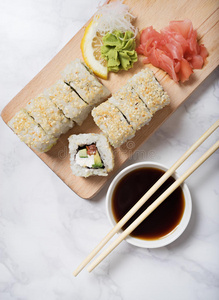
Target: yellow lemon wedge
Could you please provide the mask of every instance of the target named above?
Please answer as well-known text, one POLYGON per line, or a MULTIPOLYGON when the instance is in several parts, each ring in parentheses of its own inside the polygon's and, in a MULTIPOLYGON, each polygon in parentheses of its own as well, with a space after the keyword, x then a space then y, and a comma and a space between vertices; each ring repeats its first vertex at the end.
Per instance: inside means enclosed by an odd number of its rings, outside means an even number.
POLYGON ((107 79, 108 73, 107 67, 107 63, 106 61, 101 55, 102 37, 100 33, 96 31, 96 25, 94 21, 91 21, 85 30, 84 35, 81 41, 81 49, 83 58, 88 67, 94 72, 94 74, 103 79, 107 79))

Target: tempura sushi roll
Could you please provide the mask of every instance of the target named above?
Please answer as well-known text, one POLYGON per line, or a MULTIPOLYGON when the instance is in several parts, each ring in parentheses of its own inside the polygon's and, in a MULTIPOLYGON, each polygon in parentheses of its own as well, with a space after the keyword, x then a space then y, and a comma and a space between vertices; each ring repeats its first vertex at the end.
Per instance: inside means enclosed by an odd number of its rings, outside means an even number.
POLYGON ((103 176, 107 176, 109 172, 113 169, 114 165, 114 159, 112 151, 108 142, 106 138, 101 134, 96 134, 90 133, 92 134, 87 134, 71 135, 69 138, 69 147, 71 168, 74 175, 84 177, 88 177, 94 175, 103 176))
POLYGON ((161 109, 170 103, 170 99, 168 95, 164 90, 163 88, 156 79, 153 72, 148 68, 145 68, 130 79, 127 84, 135 89, 139 96, 144 102, 152 115, 157 111, 161 109))
POLYGON ((115 148, 119 147, 120 146, 129 139, 130 139, 134 136, 135 132, 133 128, 127 121, 123 115, 118 108, 108 101, 106 101, 97 107, 93 109, 91 114, 92 114, 94 121, 108 139, 111 145, 115 148))
POLYGON ((33 117, 36 122, 44 129, 46 133, 55 136, 53 137, 58 137, 62 134, 67 132, 69 129, 73 127, 73 121, 65 117, 63 113, 57 107, 48 97, 43 94, 40 94, 40 95, 36 97, 29 102, 28 103, 25 108, 29 114, 29 115, 33 117))
POLYGON ((77 123, 78 125, 82 125, 83 121, 85 120, 92 108, 93 107, 89 105, 79 97, 77 93, 68 85, 62 80, 60 80, 50 88, 45 91, 45 94, 49 96, 49 97, 52 101, 64 114, 67 118, 71 119, 77 123))
POLYGON ((139 129, 150 121, 152 116, 145 104, 139 97, 138 95, 133 88, 128 85, 124 85, 120 90, 115 93, 114 93, 112 97, 108 99, 108 101, 116 106, 122 113, 126 118, 128 121, 132 126, 134 130, 138 130, 139 129))
POLYGON ((9 127, 17 134, 21 141, 25 142, 31 148, 40 152, 45 152, 51 149, 53 145, 55 145, 57 141, 57 138, 53 137, 54 136, 48 134, 43 130, 41 126, 36 123, 32 117, 28 115, 28 113, 23 109, 16 113, 15 115, 8 123, 9 127))
POLYGON ((77 59, 68 64, 64 71, 62 75, 65 82, 71 86, 88 105, 93 105, 98 104, 107 99, 110 95, 110 91, 103 85, 98 80, 89 69, 80 59, 77 59))

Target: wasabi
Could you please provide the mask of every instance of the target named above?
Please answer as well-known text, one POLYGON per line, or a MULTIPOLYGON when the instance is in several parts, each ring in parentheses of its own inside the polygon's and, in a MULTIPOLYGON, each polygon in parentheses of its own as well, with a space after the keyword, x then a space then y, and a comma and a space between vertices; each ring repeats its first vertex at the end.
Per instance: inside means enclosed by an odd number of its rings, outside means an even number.
POLYGON ((134 35, 134 33, 130 31, 127 31, 124 33, 118 30, 117 30, 112 33, 109 32, 102 38, 103 44, 101 48, 101 54, 104 59, 106 59, 107 63, 107 67, 109 71, 117 72, 120 70, 127 70, 133 67, 134 62, 138 61, 137 60, 137 53, 135 50, 136 45, 134 35))

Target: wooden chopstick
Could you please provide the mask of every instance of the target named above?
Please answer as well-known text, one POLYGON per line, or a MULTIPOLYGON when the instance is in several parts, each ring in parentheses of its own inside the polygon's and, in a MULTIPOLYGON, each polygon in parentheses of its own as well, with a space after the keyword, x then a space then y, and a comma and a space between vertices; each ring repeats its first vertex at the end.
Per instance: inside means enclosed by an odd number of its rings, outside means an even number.
POLYGON ((126 230, 122 232, 116 240, 112 242, 109 247, 102 252, 90 265, 88 268, 89 273, 90 272, 114 249, 135 229, 139 224, 145 220, 147 216, 155 210, 168 196, 186 180, 196 169, 214 153, 219 147, 219 141, 217 141, 214 145, 199 158, 183 175, 179 178, 162 194, 136 219, 126 230))
POLYGON ((218 120, 184 153, 172 166, 169 170, 165 172, 163 176, 150 188, 147 192, 132 208, 115 226, 103 239, 93 250, 82 262, 73 273, 75 277, 76 276, 80 273, 80 272, 92 259, 106 244, 123 226, 137 211, 155 192, 175 171, 201 144, 218 128, 219 124, 219 120, 218 120))

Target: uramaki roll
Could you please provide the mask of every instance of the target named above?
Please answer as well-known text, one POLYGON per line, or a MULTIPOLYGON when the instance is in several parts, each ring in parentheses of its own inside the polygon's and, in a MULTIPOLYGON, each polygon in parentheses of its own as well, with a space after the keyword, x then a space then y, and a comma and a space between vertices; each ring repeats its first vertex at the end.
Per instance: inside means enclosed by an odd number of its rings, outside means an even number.
POLYGON ((88 177, 94 175, 103 176, 107 176, 109 172, 113 169, 114 165, 114 159, 112 151, 110 146, 106 138, 101 134, 96 134, 90 133, 92 134, 87 134, 71 135, 68 140, 69 140, 69 148, 71 168, 74 175, 84 177, 88 177))
POLYGON ((89 105, 83 100, 82 100, 74 90, 62 80, 59 80, 50 88, 45 91, 45 94, 48 95, 51 100, 64 114, 67 118, 71 119, 77 123, 78 125, 82 125, 83 122, 87 117, 92 108, 93 107, 89 105))
POLYGON ((25 142, 31 148, 40 152, 45 152, 51 149, 53 145, 55 145, 57 141, 57 138, 53 137, 53 136, 46 133, 39 124, 36 123, 34 119, 30 116, 28 114, 24 109, 21 109, 8 123, 9 127, 17 134, 21 141, 25 142))
POLYGON ((138 95, 133 88, 126 84, 126 85, 121 88, 120 90, 113 94, 113 95, 108 101, 116 106, 122 113, 126 118, 128 121, 132 126, 134 130, 139 130, 139 129, 150 121, 152 116, 144 102, 140 99, 138 95))
POLYGON ((56 106, 48 97, 43 94, 41 94, 30 101, 29 101, 25 108, 30 116, 32 116, 37 123, 42 127, 47 134, 50 134, 54 136, 54 137, 58 137, 62 134, 66 133, 69 129, 73 127, 74 124, 73 121, 65 117, 61 110, 59 110, 56 106))
POLYGON ((108 139, 111 145, 115 148, 119 147, 120 146, 129 139, 130 139, 134 136, 135 132, 133 128, 128 122, 118 108, 108 101, 106 101, 97 107, 93 109, 91 114, 92 114, 94 121, 108 139))
POLYGON ((170 103, 170 99, 168 95, 164 90, 162 86, 159 83, 154 75, 154 74, 149 68, 145 68, 138 73, 133 76, 127 83, 130 87, 133 87, 139 96, 146 105, 152 115, 162 108, 170 103))
POLYGON ((109 90, 103 85, 99 81, 88 67, 79 59, 76 59, 69 64, 68 64, 62 74, 63 80, 73 88, 85 102, 89 105, 95 105, 100 103, 108 98, 111 94, 109 90))

